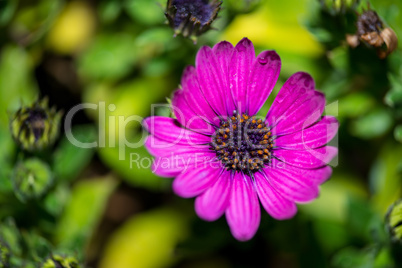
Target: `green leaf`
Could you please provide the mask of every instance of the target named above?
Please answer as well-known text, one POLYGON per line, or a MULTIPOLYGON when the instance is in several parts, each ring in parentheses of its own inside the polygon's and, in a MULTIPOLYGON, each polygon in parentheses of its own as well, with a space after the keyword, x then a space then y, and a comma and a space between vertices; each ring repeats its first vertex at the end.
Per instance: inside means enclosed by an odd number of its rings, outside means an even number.
POLYGON ((347 218, 346 216, 348 226, 354 236, 357 236, 370 242, 373 229, 371 228, 373 227, 372 222, 377 216, 367 201, 360 198, 350 197, 348 199, 347 218))
POLYGON ((81 181, 74 185, 70 200, 60 218, 55 231, 55 242, 61 249, 72 250, 83 253, 84 249, 95 230, 100 220, 110 195, 116 187, 116 182, 114 178, 110 177, 103 177, 105 178, 100 178, 81 181))
POLYGON ((392 258, 390 250, 387 248, 383 248, 377 255, 374 262, 374 267, 377 268, 389 268, 396 267, 392 258))
POLYGON ((11 174, 13 166, 13 159, 14 155, 15 145, 8 130, 9 129, 4 129, 0 127, 0 148, 2 148, 2 152, 0 155, 0 201, 2 195, 3 197, 5 193, 13 191, 12 187, 11 178, 11 174))
POLYGON ((0 16, 0 26, 6 25, 12 18, 15 13, 16 10, 18 5, 19 0, 7 0, 3 1, 0 1, 0 11, 1 9, 0 16))
MULTIPOLYGON (((82 170, 87 166, 91 159, 94 153, 95 148, 82 148, 72 144, 65 136, 61 141, 58 147, 55 152, 54 156, 53 169, 57 179, 60 180, 70 181, 77 177, 82 170)), ((81 125, 77 126, 74 126, 71 131, 75 139, 82 143, 89 143, 97 141, 97 132, 94 126, 90 125, 81 125)))
MULTIPOLYGON (((139 133, 141 126, 141 122, 145 116, 154 112, 152 104, 159 99, 163 100, 167 90, 166 78, 161 77, 150 79, 136 79, 123 84, 115 88, 110 88, 106 86, 91 87, 84 97, 85 102, 96 103, 104 102, 105 108, 104 114, 105 120, 104 125, 99 122, 99 128, 105 135, 105 146, 100 147, 98 150, 99 155, 103 162, 121 176, 128 182, 133 185, 155 190, 166 189, 166 186, 170 184, 170 180, 165 180, 158 177, 153 174, 150 169, 152 158, 143 146, 141 141, 143 133, 139 133), (130 143, 135 143, 138 142, 138 148, 134 148, 130 143), (127 122, 118 122, 122 119, 127 122), (151 91, 155 93, 150 94, 151 91)), ((103 116, 103 111, 91 110, 93 118, 97 120, 99 116, 103 116)), ((160 105, 154 108, 161 107, 160 105)))
POLYGON ((348 205, 348 201, 350 197, 365 198, 367 195, 363 185, 359 183, 359 178, 357 178, 345 173, 346 174, 334 174, 329 181, 325 182, 320 188, 320 196, 315 201, 308 204, 299 205, 299 210, 316 218, 334 222, 345 223, 347 219, 348 205))
POLYGON ((33 63, 26 51, 19 47, 7 45, 9 46, 3 46, 1 51, 0 58, 0 106, 2 110, 0 113, 0 126, 5 129, 8 129, 9 121, 7 112, 15 111, 21 106, 21 102, 26 103, 31 103, 36 98, 38 91, 36 86, 33 81, 32 73, 33 63))
POLYGON ((0 238, 6 243, 13 254, 19 256, 22 254, 22 250, 21 246, 22 238, 13 218, 7 218, 2 222, 0 224, 0 238))
POLYGON ((397 125, 394 130, 394 136, 396 140, 402 143, 402 125, 397 125))
POLYGON ((114 34, 102 34, 96 37, 92 44, 80 58, 78 64, 79 72, 85 77, 96 79, 101 79, 116 80, 129 73, 135 63, 139 53, 134 47, 135 36, 124 33, 116 33, 114 34))
POLYGON ((120 1, 104 1, 99 4, 98 12, 99 10, 99 16, 102 21, 106 23, 111 23, 118 17, 121 12, 122 7, 120 1))
POLYGON ((350 127, 352 135, 365 139, 370 139, 379 137, 383 135, 390 130, 393 123, 393 119, 390 113, 386 110, 382 108, 376 108, 367 114, 351 123, 350 127))
POLYGON ((25 246, 27 247, 27 251, 29 255, 31 260, 33 260, 37 262, 40 262, 51 253, 51 251, 52 245, 44 238, 38 234, 32 231, 26 232, 28 231, 24 231, 22 234, 25 246))
POLYGON ((165 21, 164 12, 161 5, 158 4, 158 1, 152 0, 125 0, 124 3, 124 7, 127 12, 131 17, 134 20, 142 24, 149 25, 161 24, 165 21))
POLYGON ((398 200, 390 207, 386 217, 386 220, 388 229, 392 235, 393 240, 398 241, 402 241, 402 200, 398 200))
POLYGON ((336 254, 333 258, 331 267, 338 268, 351 268, 349 267, 358 268, 368 268, 373 267, 375 256, 375 252, 373 249, 359 250, 353 247, 349 247, 342 250, 336 254))
POLYGON ((366 93, 361 92, 357 93, 348 94, 339 100, 339 106, 338 108, 340 117, 346 117, 353 118, 361 116, 365 114, 371 110, 374 106, 376 102, 374 98, 370 95, 366 93))
POLYGON ((389 206, 400 197, 402 186, 402 145, 398 144, 390 143, 384 146, 380 152, 370 171, 369 176, 370 188, 373 195, 372 200, 375 209, 381 213, 385 214, 389 206))
POLYGON ((12 27, 15 35, 19 36, 26 43, 31 43, 38 40, 44 36, 44 35, 51 27, 61 10, 63 1, 45 0, 29 5, 25 5, 20 8, 16 14, 15 18, 12 22, 12 27))
POLYGON ((164 208, 136 215, 130 219, 119 229, 114 233, 106 247, 99 266, 100 268, 117 267, 168 267, 177 260, 174 253, 176 245, 186 237, 188 232, 187 221, 183 214, 176 210, 164 208))
POLYGON ((349 241, 348 233, 346 229, 344 224, 342 224, 328 220, 322 220, 318 219, 314 221, 313 226, 315 234, 321 245, 321 246, 326 252, 331 253, 335 250, 347 245, 348 245, 349 241))
POLYGON ((70 196, 69 188, 65 184, 59 183, 54 190, 48 193, 43 201, 43 206, 46 210, 48 212, 52 215, 59 217, 63 211, 68 200, 70 196))
POLYGON ((122 177, 128 183, 137 187, 141 187, 156 191, 165 190, 171 185, 171 181, 157 176, 151 171, 151 166, 153 158, 143 146, 136 148, 125 147, 123 158, 121 158, 119 145, 115 147, 107 147, 99 149, 99 156, 106 165, 110 167, 122 177))
POLYGON ((402 80, 397 78, 397 76, 390 74, 388 76, 391 86, 391 88, 386 95, 384 100, 387 105, 394 108, 402 108, 402 80))
POLYGON ((331 267, 338 268, 390 268, 395 267, 390 252, 388 248, 379 249, 373 246, 360 250, 354 247, 349 247, 345 248, 340 251, 334 256, 332 260, 331 267))
POLYGON ((328 53, 328 58, 330 62, 334 69, 340 69, 338 70, 344 71, 348 70, 349 62, 347 47, 346 47, 341 46, 334 49, 328 53))

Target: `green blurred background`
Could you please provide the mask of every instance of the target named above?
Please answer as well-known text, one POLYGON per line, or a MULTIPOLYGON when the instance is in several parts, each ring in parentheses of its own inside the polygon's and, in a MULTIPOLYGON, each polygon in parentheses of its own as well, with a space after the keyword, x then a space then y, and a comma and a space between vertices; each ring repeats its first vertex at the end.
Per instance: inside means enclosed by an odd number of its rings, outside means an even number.
MULTIPOLYGON (((402 55, 401 46, 385 59, 379 59, 374 49, 364 45, 351 49, 345 41, 345 33, 353 33, 357 13, 367 8, 368 2, 296 0, 224 0, 218 19, 213 24, 214 28, 198 38, 197 43, 179 36, 173 39, 173 30, 168 27, 164 15, 166 2, 161 0, 94 0, 90 1, 34 0, 0 0, 0 181, 0 246, 10 252, 11 267, 36 267, 52 254, 75 257, 83 267, 118 268, 145 267, 276 267, 290 268, 354 267, 402 267, 399 244, 391 241, 384 219, 389 206, 402 196, 402 55), (299 213, 292 220, 278 221, 263 213, 259 230, 254 238, 247 242, 238 242, 231 235, 224 217, 213 223, 203 222, 194 214, 193 199, 181 199, 172 193, 171 180, 157 177, 147 168, 130 167, 130 153, 150 159, 144 147, 133 149, 125 146, 119 136, 125 136, 129 142, 138 141, 144 133, 139 123, 131 123, 119 130, 117 116, 150 116, 152 104, 166 103, 171 94, 179 85, 181 74, 186 65, 194 65, 196 52, 203 45, 212 45, 226 39, 234 44, 246 36, 254 43, 257 52, 275 49, 282 59, 282 70, 277 86, 261 112, 266 113, 280 87, 293 72, 308 71, 327 98, 327 114, 336 115, 340 123, 339 133, 334 142, 340 148, 332 178, 321 187, 320 197, 312 203, 299 205, 299 213), (72 146, 61 130, 60 138, 52 148, 39 154, 26 154, 13 142, 9 130, 9 116, 23 105, 28 105, 43 96, 48 96, 50 104, 67 113, 73 107, 81 103, 105 104, 106 122, 99 122, 100 109, 85 109, 74 115, 72 130, 76 138, 83 142, 97 141, 98 133, 105 133, 106 147, 83 149, 72 146), (18 194, 13 183, 18 163, 28 157, 39 159, 51 178, 44 194, 25 199, 18 194), (125 160, 118 160, 121 145, 125 150, 125 160), (108 109, 110 103, 115 105, 115 111, 108 109)), ((370 0, 371 7, 398 36, 402 36, 402 2, 398 0, 370 0)), ((169 115, 169 109, 157 108, 156 114, 169 115)))

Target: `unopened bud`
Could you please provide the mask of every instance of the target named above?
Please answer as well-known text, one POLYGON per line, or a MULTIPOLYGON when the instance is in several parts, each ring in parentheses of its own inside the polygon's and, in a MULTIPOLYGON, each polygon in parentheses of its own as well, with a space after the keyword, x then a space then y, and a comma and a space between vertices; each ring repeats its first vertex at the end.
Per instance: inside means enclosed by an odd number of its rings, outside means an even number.
POLYGON ((398 40, 396 34, 390 27, 386 28, 380 33, 380 35, 386 45, 386 49, 384 50, 380 50, 378 53, 378 54, 380 58, 384 58, 391 53, 396 49, 398 44, 398 40))
POLYGON ((216 0, 168 0, 165 15, 167 17, 169 24, 174 30, 174 34, 175 36, 180 34, 191 39, 195 42, 197 37, 210 29, 212 23, 216 18, 221 7, 222 1, 216 0))
POLYGON ((14 191, 17 197, 22 201, 24 201, 41 197, 49 188, 53 181, 53 175, 48 165, 40 160, 36 158, 32 158, 19 162, 14 168, 12 177, 13 183, 14 191))
POLYGON ((41 150, 53 144, 59 133, 59 128, 62 112, 57 112, 55 108, 48 108, 48 101, 46 98, 36 102, 30 106, 20 108, 12 117, 10 123, 11 132, 14 139, 24 150, 30 151, 41 150))
POLYGON ((75 258, 70 256, 66 257, 64 257, 60 255, 54 255, 49 258, 42 264, 41 268, 79 268, 80 266, 78 262, 75 258))
POLYGON ((386 223, 389 231, 392 237, 393 242, 394 241, 398 241, 402 243, 402 200, 400 200, 396 202, 389 208, 386 218, 386 223))
POLYGON ((10 252, 9 248, 5 242, 3 242, 0 238, 0 268, 6 268, 10 267, 9 264, 10 252))
POLYGON ((347 41, 350 46, 354 48, 359 45, 360 41, 365 43, 377 50, 377 54, 379 58, 383 59, 393 52, 397 47, 398 40, 396 35, 394 31, 389 27, 385 27, 383 22, 375 11, 368 9, 370 10, 365 11, 359 15, 356 26, 357 26, 357 30, 356 35, 347 35, 347 41))

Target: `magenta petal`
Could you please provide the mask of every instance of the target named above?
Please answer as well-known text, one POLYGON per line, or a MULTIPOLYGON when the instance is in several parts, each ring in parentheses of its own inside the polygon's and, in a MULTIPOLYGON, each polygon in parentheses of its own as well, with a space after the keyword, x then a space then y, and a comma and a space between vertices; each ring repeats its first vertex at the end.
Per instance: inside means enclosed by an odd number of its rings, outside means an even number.
POLYGON ((210 136, 204 135, 182 128, 177 120, 172 118, 160 116, 154 116, 146 118, 143 122, 143 126, 147 129, 146 130, 156 137, 167 142, 170 142, 174 144, 183 144, 187 145, 204 144, 208 144, 211 140, 210 136))
POLYGON ((235 238, 241 241, 245 241, 251 239, 255 234, 260 223, 260 208, 255 188, 251 179, 240 173, 236 173, 233 179, 229 206, 226 211, 226 216, 231 232, 235 238))
POLYGON ((272 159, 271 167, 268 168, 274 167, 279 170, 284 170, 290 174, 296 179, 302 181, 304 184, 312 186, 317 186, 329 179, 332 174, 332 168, 329 166, 325 166, 318 168, 313 169, 309 169, 299 168, 291 165, 287 165, 284 163, 276 159, 272 159))
POLYGON ((216 220, 223 215, 229 203, 229 197, 231 186, 231 172, 224 171, 214 184, 202 194, 197 197, 195 203, 195 210, 198 216, 203 219, 208 221, 212 221, 216 220))
POLYGON ((329 166, 325 166, 320 168, 314 169, 303 169, 288 165, 287 166, 282 168, 292 175, 294 178, 302 181, 308 185, 313 186, 317 186, 329 179, 332 174, 332 168, 329 166))
POLYGON ((257 192, 260 200, 265 210, 274 218, 279 220, 290 219, 296 214, 297 210, 295 203, 285 198, 272 186, 268 180, 264 175, 265 174, 255 173, 255 179, 257 192))
POLYGON ((184 98, 189 107, 193 110, 196 115, 201 116, 207 119, 209 123, 214 123, 219 125, 219 119, 217 113, 213 109, 209 101, 204 94, 201 88, 199 81, 201 78, 197 76, 197 72, 196 68, 192 66, 188 66, 184 71, 181 79, 181 83, 182 89, 184 93, 184 98))
POLYGON ((217 60, 220 67, 221 74, 223 85, 222 91, 223 93, 224 101, 226 104, 226 111, 227 111, 226 115, 231 115, 236 108, 232 99, 232 94, 230 89, 229 76, 229 69, 230 63, 234 48, 232 44, 226 41, 222 41, 215 45, 212 49, 215 54, 217 60))
POLYGON ((185 198, 194 197, 200 194, 213 185, 218 178, 222 170, 220 167, 215 168, 211 167, 201 168, 196 168, 188 169, 180 174, 173 182, 173 189, 176 194, 180 196, 185 198))
POLYGON ((297 107, 303 102, 304 102, 307 95, 308 94, 315 89, 315 84, 313 78, 308 74, 303 72, 299 72, 292 75, 285 83, 280 90, 273 103, 268 113, 267 118, 268 121, 271 126, 291 107, 297 107))
POLYGON ((161 140, 150 134, 146 139, 144 145, 147 149, 150 154, 156 157, 163 157, 176 155, 178 157, 184 157, 193 155, 199 152, 210 152, 207 145, 191 145, 175 144, 161 140))
POLYGON ((307 150, 317 148, 322 146, 326 144, 336 135, 339 125, 339 124, 336 118, 331 116, 325 116, 318 122, 312 126, 292 134, 282 136, 275 138, 275 146, 279 148, 285 149, 302 150, 307 150))
POLYGON ((326 166, 318 169, 311 170, 311 173, 309 173, 310 170, 301 169, 301 171, 307 171, 303 176, 318 184, 321 184, 328 180, 331 177, 332 173, 332 169, 330 166, 326 166))
POLYGON ((318 185, 311 185, 305 181, 300 179, 292 173, 286 170, 286 168, 283 169, 266 167, 264 170, 266 178, 267 178, 277 191, 280 194, 287 199, 294 202, 303 203, 308 202, 318 197, 319 190, 318 189, 318 185))
POLYGON ((337 148, 330 146, 326 146, 320 148, 308 150, 302 150, 298 151, 294 150, 280 149, 274 150, 273 155, 281 161, 287 164, 301 168, 308 169, 312 169, 321 167, 329 163, 336 155, 338 151, 337 148))
POLYGON ((293 133, 302 129, 306 128, 316 122, 320 117, 325 107, 325 96, 321 93, 317 91, 312 91, 312 93, 304 95, 300 99, 304 101, 296 102, 287 109, 281 116, 277 117, 270 117, 268 121, 270 126, 272 126, 272 133, 275 135, 281 135, 293 133))
POLYGON ((281 66, 281 61, 279 55, 274 51, 262 51, 257 57, 254 61, 251 70, 251 75, 248 83, 247 94, 247 100, 248 114, 251 116, 255 115, 263 105, 272 91, 278 78, 280 72, 281 66))
POLYGON ((207 118, 201 115, 196 114, 192 108, 190 107, 185 99, 185 92, 179 89, 173 93, 172 102, 173 113, 182 126, 184 127, 200 133, 209 134, 213 133, 213 127, 207 122, 209 122, 207 118))
POLYGON ((155 158, 153 162, 151 167, 151 171, 156 175, 162 177, 168 178, 172 178, 178 176, 185 168, 181 166, 177 166, 169 165, 168 164, 164 166, 160 165, 161 161, 161 158, 155 158))
POLYGON ((230 87, 232 92, 233 100, 237 109, 238 113, 244 113, 248 109, 247 104, 247 89, 248 83, 250 76, 250 71, 255 57, 255 53, 253 45, 251 41, 247 38, 243 38, 235 47, 230 64, 229 71, 229 75, 230 87))
POLYGON ((172 154, 168 156, 156 157, 153 162, 151 169, 157 175, 165 177, 175 177, 180 173, 189 169, 200 168, 206 168, 212 166, 219 166, 219 163, 216 163, 216 156, 214 153, 206 152, 195 152, 197 153, 179 154, 172 154))
POLYGON ((208 101, 212 108, 217 114, 222 115, 226 115, 227 112, 226 107, 226 101, 227 97, 225 94, 224 90, 227 85, 225 83, 220 64, 211 48, 207 46, 203 46, 197 54, 196 59, 196 68, 198 79, 202 93, 208 101))

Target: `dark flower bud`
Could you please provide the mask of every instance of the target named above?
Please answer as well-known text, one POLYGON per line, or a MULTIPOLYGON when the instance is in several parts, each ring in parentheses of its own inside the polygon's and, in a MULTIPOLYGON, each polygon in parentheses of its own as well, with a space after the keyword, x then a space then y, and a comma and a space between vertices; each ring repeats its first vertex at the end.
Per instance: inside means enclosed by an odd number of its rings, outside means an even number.
POLYGON ((168 20, 169 24, 174 30, 174 36, 181 34, 185 37, 191 38, 195 43, 196 37, 202 34, 211 28, 211 24, 216 18, 221 7, 222 1, 216 0, 168 0, 165 14, 168 20))
POLYGON ((380 35, 386 45, 386 49, 384 50, 380 50, 379 49, 378 54, 380 58, 384 58, 394 51, 397 47, 398 43, 398 40, 396 34, 390 27, 386 28, 380 33, 380 35))
POLYGON ((402 200, 395 202, 389 209, 386 217, 386 221, 387 227, 392 237, 393 242, 394 241, 398 241, 402 243, 402 200))
POLYGON ((382 59, 386 57, 396 49, 398 40, 396 35, 394 31, 389 27, 385 27, 383 22, 375 11, 368 9, 370 10, 365 11, 359 15, 356 25, 357 29, 356 35, 351 35, 347 36, 347 40, 348 44, 352 47, 357 47, 362 41, 375 49, 376 47, 378 56, 382 59))
POLYGON ((23 149, 28 151, 41 150, 53 144, 59 133, 59 129, 62 113, 56 111, 55 107, 49 108, 48 105, 48 101, 47 98, 36 102, 30 106, 20 108, 12 117, 10 121, 10 127, 13 138, 23 149))
POLYGON ((42 264, 41 268, 79 268, 80 266, 78 262, 75 258, 70 256, 66 257, 64 257, 60 255, 54 255, 49 258, 42 264))
POLYGON ((9 248, 6 243, 4 243, 0 238, 0 268, 6 268, 10 267, 9 264, 10 252, 9 248))
POLYGON ((375 11, 371 10, 367 10, 360 15, 357 22, 357 34, 360 36, 364 35, 369 33, 376 32, 379 34, 383 29, 383 24, 378 15, 375 11))
POLYGON ((53 181, 53 175, 48 165, 40 160, 36 158, 31 158, 24 161, 19 162, 14 168, 12 178, 14 191, 17 197, 22 201, 28 200, 41 197, 49 188, 53 181))

